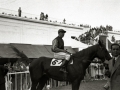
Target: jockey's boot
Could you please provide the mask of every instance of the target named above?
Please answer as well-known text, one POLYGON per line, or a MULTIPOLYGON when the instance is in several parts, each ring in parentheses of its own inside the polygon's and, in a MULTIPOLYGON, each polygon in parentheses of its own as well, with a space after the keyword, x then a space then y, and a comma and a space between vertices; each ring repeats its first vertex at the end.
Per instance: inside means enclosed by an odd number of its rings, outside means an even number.
POLYGON ((66 67, 69 61, 68 60, 64 60, 61 66, 60 71, 65 73, 69 73, 66 71, 66 67))

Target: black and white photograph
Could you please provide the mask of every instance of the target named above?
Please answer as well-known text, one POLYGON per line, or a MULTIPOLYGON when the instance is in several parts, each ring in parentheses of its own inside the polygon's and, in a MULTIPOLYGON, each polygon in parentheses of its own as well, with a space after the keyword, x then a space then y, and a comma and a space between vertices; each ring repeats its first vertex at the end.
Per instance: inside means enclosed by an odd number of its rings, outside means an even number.
POLYGON ((120 24, 120 0, 0 0, 0 90, 120 90, 120 24))

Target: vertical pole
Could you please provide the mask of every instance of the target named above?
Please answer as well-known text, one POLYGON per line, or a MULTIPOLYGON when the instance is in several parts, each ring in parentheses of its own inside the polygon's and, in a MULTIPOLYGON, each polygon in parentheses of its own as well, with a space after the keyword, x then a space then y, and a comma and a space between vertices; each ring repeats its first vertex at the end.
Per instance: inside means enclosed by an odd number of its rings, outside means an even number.
POLYGON ((26 76, 25 83, 25 87, 26 89, 24 90, 27 90, 27 84, 28 82, 27 77, 27 73, 25 73, 25 78, 26 76))
POLYGON ((6 81, 5 86, 6 90, 8 90, 8 73, 7 76, 5 78, 5 83, 6 81))
POLYGON ((22 90, 23 85, 22 84, 22 73, 20 73, 20 90, 22 90))
POLYGON ((15 74, 15 90, 17 90, 17 74, 15 74))
MULTIPOLYGON (((20 90, 22 90, 22 74, 20 72, 20 90)), ((18 73, 18 75, 19 75, 19 74, 18 73)))
POLYGON ((10 82, 9 85, 10 83, 10 88, 8 85, 9 89, 10 90, 12 89, 12 85, 11 87, 12 83, 11 79, 12 80, 11 74, 8 74, 8 76, 10 79, 9 78, 10 82))
MULTIPOLYGON (((99 63, 97 63, 98 67, 98 77, 97 77, 99 80, 99 63)), ((99 61, 99 59, 96 60, 99 61)))

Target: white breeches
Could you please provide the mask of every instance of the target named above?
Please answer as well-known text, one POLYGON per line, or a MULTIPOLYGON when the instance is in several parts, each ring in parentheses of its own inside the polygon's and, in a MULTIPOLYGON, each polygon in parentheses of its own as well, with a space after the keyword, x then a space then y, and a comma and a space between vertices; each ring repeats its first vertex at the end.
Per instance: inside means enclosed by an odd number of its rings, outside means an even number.
POLYGON ((63 52, 57 52, 59 53, 54 53, 54 58, 62 59, 69 60, 70 58, 70 54, 63 52))

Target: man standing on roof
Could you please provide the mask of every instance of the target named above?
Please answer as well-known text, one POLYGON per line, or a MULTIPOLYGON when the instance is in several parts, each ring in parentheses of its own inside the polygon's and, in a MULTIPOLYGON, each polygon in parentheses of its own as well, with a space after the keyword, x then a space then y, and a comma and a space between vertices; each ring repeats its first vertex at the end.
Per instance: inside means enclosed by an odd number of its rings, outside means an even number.
POLYGON ((66 51, 68 50, 64 50, 64 42, 62 38, 63 38, 66 32, 65 30, 61 29, 58 30, 58 35, 52 42, 52 50, 54 53, 54 58, 58 58, 59 60, 59 58, 64 60, 61 66, 61 67, 60 71, 65 72, 67 71, 64 69, 67 65, 70 58, 70 53, 66 51))

